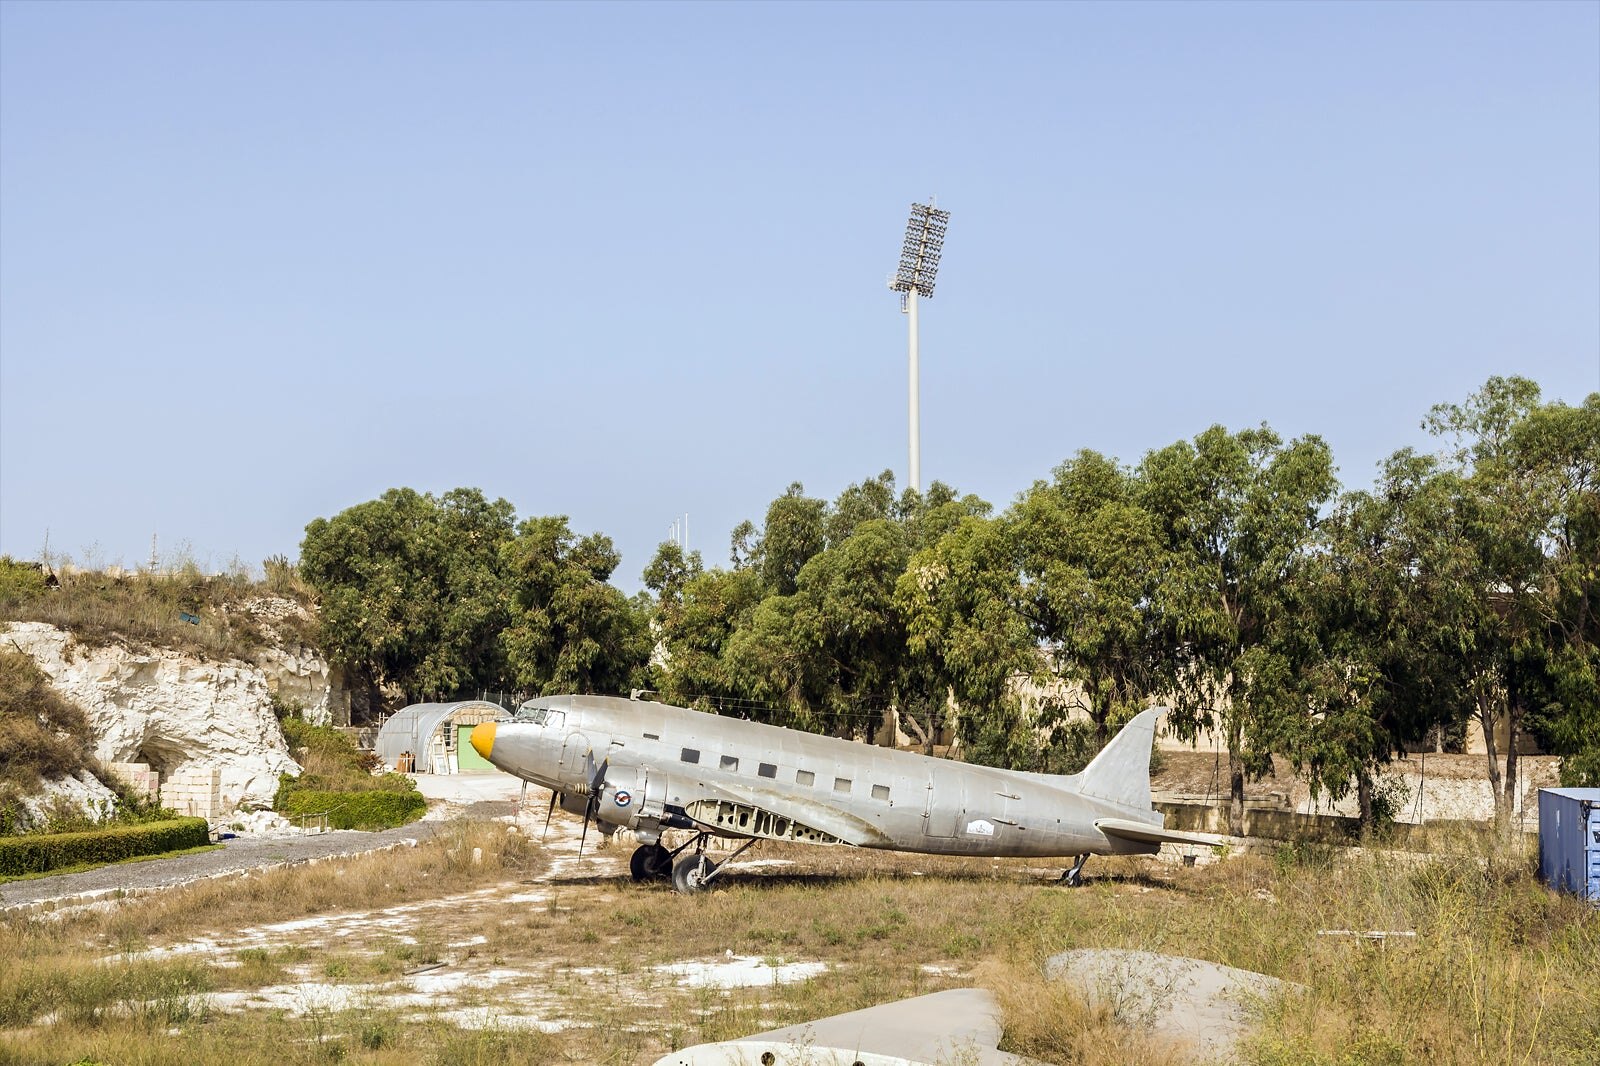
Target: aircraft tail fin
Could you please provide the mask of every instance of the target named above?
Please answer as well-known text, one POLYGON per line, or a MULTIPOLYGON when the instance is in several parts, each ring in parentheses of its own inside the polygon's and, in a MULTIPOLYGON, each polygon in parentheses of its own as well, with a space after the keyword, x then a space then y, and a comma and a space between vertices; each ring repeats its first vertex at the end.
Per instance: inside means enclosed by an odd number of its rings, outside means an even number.
POLYGON ((1150 810, 1149 764, 1156 720, 1168 710, 1164 706, 1144 710, 1132 719, 1115 735, 1078 776, 1078 791, 1082 794, 1143 810, 1150 810))

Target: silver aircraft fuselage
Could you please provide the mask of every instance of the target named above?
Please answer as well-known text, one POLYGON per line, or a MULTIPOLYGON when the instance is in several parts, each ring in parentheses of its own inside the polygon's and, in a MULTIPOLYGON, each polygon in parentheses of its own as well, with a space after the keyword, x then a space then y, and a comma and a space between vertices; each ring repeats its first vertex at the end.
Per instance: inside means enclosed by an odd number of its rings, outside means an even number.
POLYGON ((592 816, 603 832, 630 829, 646 844, 656 844, 663 830, 682 829, 733 839, 788 840, 936 854, 1045 857, 1154 853, 1162 840, 1199 840, 1165 831, 1162 817, 1149 803, 1148 760, 1156 710, 1142 713, 1082 775, 1060 776, 1001 770, 848 741, 643 700, 590 696, 555 696, 528 701, 509 719, 476 727, 470 743, 496 767, 556 793, 564 809, 592 816))

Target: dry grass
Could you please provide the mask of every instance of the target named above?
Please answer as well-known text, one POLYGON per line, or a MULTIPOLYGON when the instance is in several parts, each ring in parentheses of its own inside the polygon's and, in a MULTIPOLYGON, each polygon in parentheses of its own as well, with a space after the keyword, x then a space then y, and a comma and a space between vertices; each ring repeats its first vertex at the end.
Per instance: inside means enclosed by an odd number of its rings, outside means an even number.
MULTIPOLYGON (((212 658, 248 658, 251 652, 271 642, 270 628, 282 639, 314 646, 317 626, 314 617, 288 616, 267 624, 245 607, 250 601, 275 595, 305 605, 313 603, 310 591, 287 564, 269 567, 266 581, 254 579, 240 566, 228 574, 207 576, 191 562, 172 570, 152 573, 110 573, 99 570, 63 570, 60 587, 51 590, 36 582, 0 581, 0 620, 47 622, 72 633, 77 640, 92 648, 117 643, 184 651, 212 658), (184 621, 185 614, 198 619, 197 624, 184 621)), ((0 559, 0 571, 13 572, 16 566, 0 559)))
POLYGON ((1177 1066, 1188 1061, 1181 1051, 1122 1022, 1108 1004, 1089 1005, 1073 988, 1046 979, 1038 966, 995 961, 978 968, 978 982, 993 991, 1005 1020, 1003 1046, 1014 1053, 1048 1062, 1067 1062, 1084 1066, 1177 1066))
POLYGON ((1307 987, 1273 1004, 1240 1060, 1257 1064, 1594 1063, 1600 1032, 1593 1008, 1600 982, 1600 913, 1536 885, 1524 859, 1502 860, 1474 842, 1437 859, 1303 850, 1282 861, 1246 856, 1192 871, 1134 860, 1094 861, 1089 886, 1074 892, 1049 885, 1053 872, 1021 863, 892 856, 841 849, 765 848, 762 858, 793 858, 799 865, 746 871, 709 896, 681 897, 662 886, 635 886, 617 872, 625 846, 533 885, 542 854, 501 828, 457 826, 450 839, 399 852, 183 889, 70 922, 25 921, 0 934, 0 1063, 225 1061, 249 1064, 525 1062, 647 1063, 675 1047, 736 1036, 931 991, 982 983, 995 990, 1006 1012, 1007 1047, 1047 1062, 1162 1065, 1176 1056, 1041 978, 1044 958, 1075 947, 1123 947, 1182 954, 1264 972, 1307 987), (303 1012, 207 1010, 200 991, 255 988, 307 980, 382 990, 422 965, 464 979, 439 1005, 496 1009, 577 1023, 559 1033, 460 1030, 442 1019, 387 1007, 378 991, 351 1009, 303 1012), (829 963, 827 974, 801 983, 726 990, 686 987, 656 968, 687 959, 720 960, 727 955, 829 963), (210 955, 138 956, 143 948, 349 908, 369 909, 412 903, 400 927, 360 916, 210 955), (1416 930, 1413 944, 1388 948, 1316 934, 1325 928, 1416 930), (470 863, 471 847, 485 849, 482 866, 470 863), (488 971, 517 975, 493 985, 488 971))

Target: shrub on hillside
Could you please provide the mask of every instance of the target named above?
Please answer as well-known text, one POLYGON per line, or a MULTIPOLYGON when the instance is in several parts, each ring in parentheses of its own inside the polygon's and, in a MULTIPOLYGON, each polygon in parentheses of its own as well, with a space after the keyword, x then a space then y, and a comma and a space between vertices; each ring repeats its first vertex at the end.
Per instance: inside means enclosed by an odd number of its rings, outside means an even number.
POLYGON ((330 791, 311 789, 279 790, 277 811, 292 820, 305 816, 327 814, 330 828, 373 831, 391 828, 416 820, 426 811, 426 801, 417 791, 401 792, 376 790, 362 791, 330 791))
POLYGON ((347 733, 333 726, 317 726, 291 716, 281 722, 287 744, 304 771, 293 783, 296 788, 353 791, 376 790, 403 792, 414 791, 415 784, 403 775, 391 773, 373 776, 383 764, 374 752, 360 749, 347 733))
POLYGON ((209 841, 208 825, 204 818, 177 818, 131 826, 124 825, 73 833, 43 834, 0 838, 0 876, 15 876, 86 863, 107 863, 137 856, 158 854, 206 845, 209 841))
POLYGON ((418 818, 427 808, 412 779, 394 772, 375 776, 373 771, 382 764, 373 752, 360 750, 347 733, 330 726, 317 726, 290 716, 281 722, 290 751, 303 768, 299 778, 282 775, 273 807, 288 818, 328 813, 331 828, 371 830, 391 828, 418 818))
POLYGON ((82 709, 56 692, 30 657, 15 650, 0 650, 0 785, 8 785, 22 792, 36 791, 41 781, 75 774, 89 767, 92 748, 88 718, 82 709))

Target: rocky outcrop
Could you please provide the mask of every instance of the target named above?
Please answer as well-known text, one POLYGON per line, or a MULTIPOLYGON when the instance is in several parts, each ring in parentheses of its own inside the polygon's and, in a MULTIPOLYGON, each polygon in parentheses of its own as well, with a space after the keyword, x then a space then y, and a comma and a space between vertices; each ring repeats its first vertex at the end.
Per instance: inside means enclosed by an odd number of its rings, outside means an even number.
MULTIPOLYGON (((262 667, 236 660, 213 662, 172 650, 136 651, 124 646, 89 647, 75 641, 71 634, 46 623, 16 622, 5 626, 2 638, 32 658, 59 692, 82 707, 89 718, 97 756, 104 763, 144 763, 160 773, 165 803, 168 782, 190 788, 195 781, 215 782, 215 810, 193 810, 215 818, 240 806, 270 806, 280 773, 298 773, 272 709, 272 687, 262 667)), ((193 807, 192 796, 185 794, 186 806, 193 807)))
POLYGON ((300 715, 314 724, 348 725, 350 721, 349 696, 336 669, 317 651, 294 640, 292 635, 298 626, 311 621, 308 610, 296 601, 280 597, 259 597, 246 602, 243 607, 271 642, 253 653, 253 661, 264 673, 271 693, 284 706, 297 709, 300 715))
POLYGON ((100 822, 115 809, 117 802, 116 794, 86 770, 77 774, 43 782, 41 789, 34 795, 22 797, 19 823, 15 828, 21 832, 47 825, 55 816, 66 814, 81 816, 100 822))

